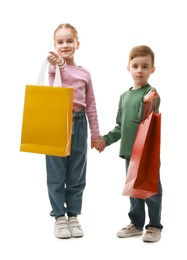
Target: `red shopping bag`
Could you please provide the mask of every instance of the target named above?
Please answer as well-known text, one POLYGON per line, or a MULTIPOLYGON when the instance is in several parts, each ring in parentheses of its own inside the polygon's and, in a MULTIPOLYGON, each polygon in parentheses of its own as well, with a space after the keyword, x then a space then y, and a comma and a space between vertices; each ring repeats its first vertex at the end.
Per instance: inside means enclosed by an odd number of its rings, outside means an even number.
POLYGON ((161 114, 156 114, 153 110, 143 122, 139 125, 130 160, 125 184, 124 189, 122 194, 125 195, 136 198, 145 199, 154 195, 158 193, 159 172, 160 164, 160 152, 161 130, 161 114))

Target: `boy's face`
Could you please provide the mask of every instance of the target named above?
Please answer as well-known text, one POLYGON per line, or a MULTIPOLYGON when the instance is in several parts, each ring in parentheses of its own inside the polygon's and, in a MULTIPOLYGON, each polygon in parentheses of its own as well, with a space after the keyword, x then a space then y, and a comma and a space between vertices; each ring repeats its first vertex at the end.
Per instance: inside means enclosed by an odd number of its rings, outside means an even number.
POLYGON ((130 61, 128 68, 128 70, 130 73, 134 81, 134 86, 136 87, 140 87, 146 85, 151 74, 155 71, 155 67, 152 64, 152 60, 150 55, 146 55, 148 56, 144 56, 136 57, 130 61))

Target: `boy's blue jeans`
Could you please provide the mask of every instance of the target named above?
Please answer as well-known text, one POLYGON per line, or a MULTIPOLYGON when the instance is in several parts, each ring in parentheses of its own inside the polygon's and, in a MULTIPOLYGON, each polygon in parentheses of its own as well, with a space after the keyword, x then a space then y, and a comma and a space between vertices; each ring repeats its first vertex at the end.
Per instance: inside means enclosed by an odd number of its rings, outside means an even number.
MULTIPOLYGON (((161 231, 163 227, 160 221, 161 221, 162 198, 162 188, 160 180, 159 181, 159 185, 158 194, 155 195, 144 200, 130 197, 130 210, 128 214, 129 217, 131 221, 131 223, 135 225, 137 229, 142 230, 144 226, 145 222, 145 204, 147 204, 148 210, 149 219, 149 223, 145 226, 146 229, 150 227, 154 227, 160 229, 161 231)), ((130 160, 130 157, 126 157, 126 173, 128 168, 130 160)))
POLYGON ((47 181, 48 193, 49 197, 52 208, 50 215, 56 217, 70 213, 73 215, 77 215, 81 214, 83 192, 86 184, 86 176, 87 154, 87 120, 84 111, 82 112, 73 113, 73 125, 71 145, 71 153, 68 157, 46 156, 47 181))

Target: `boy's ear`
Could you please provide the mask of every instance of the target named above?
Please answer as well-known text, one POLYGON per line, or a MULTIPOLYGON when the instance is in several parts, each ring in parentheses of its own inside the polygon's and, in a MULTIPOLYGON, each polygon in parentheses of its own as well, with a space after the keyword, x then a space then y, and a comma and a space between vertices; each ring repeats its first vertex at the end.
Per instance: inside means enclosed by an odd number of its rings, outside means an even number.
POLYGON ((128 65, 127 68, 128 72, 130 72, 130 67, 128 65))
POLYGON ((152 73, 154 73, 156 69, 153 65, 152 69, 152 73))

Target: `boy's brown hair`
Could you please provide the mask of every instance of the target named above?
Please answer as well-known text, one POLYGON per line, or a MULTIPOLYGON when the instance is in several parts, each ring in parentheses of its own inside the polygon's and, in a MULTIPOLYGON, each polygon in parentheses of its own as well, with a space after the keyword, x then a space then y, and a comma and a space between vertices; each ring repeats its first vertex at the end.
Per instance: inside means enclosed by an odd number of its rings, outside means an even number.
POLYGON ((136 46, 132 48, 129 54, 129 64, 130 62, 130 61, 136 57, 146 56, 150 55, 152 60, 152 66, 154 66, 154 62, 155 58, 154 57, 154 53, 150 47, 145 45, 138 45, 140 46, 136 46))

